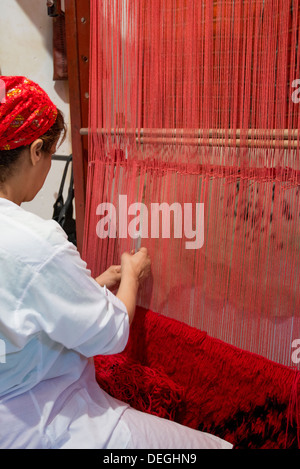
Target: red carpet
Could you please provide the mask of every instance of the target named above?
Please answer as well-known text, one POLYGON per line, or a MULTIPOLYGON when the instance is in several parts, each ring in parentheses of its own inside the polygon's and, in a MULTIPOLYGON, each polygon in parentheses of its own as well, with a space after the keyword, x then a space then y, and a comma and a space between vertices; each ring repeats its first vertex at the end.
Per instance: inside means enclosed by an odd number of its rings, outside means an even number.
POLYGON ((134 408, 176 421, 187 426, 214 434, 232 443, 236 449, 300 449, 299 433, 298 384, 300 373, 256 355, 249 353, 210 337, 206 333, 164 316, 139 308, 133 323, 127 349, 121 354, 110 356, 95 356, 96 377, 102 388, 115 397, 128 403, 134 408))

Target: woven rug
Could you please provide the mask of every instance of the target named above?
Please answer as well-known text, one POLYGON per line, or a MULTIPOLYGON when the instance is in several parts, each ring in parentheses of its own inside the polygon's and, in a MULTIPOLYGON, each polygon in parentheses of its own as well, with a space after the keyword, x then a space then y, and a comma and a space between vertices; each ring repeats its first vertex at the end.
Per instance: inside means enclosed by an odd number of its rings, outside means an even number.
POLYGON ((299 398, 299 371, 278 364, 259 356, 239 349, 209 336, 204 332, 154 312, 138 308, 131 328, 129 342, 123 353, 110 356, 98 356, 94 358, 97 382, 106 392, 139 410, 173 420, 189 427, 214 434, 232 443, 235 449, 300 449, 299 414, 298 404, 299 398))

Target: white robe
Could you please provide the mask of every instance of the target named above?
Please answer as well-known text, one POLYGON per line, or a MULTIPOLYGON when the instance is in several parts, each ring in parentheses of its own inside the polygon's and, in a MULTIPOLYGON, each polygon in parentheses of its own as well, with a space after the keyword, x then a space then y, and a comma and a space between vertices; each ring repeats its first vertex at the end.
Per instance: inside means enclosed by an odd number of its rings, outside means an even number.
POLYGON ((176 447, 179 440, 186 449, 190 443, 199 447, 232 447, 225 442, 214 437, 140 413, 105 393, 96 382, 92 356, 100 354, 114 354, 122 351, 127 343, 129 331, 128 315, 124 304, 108 291, 97 284, 75 247, 68 242, 64 232, 56 222, 43 220, 6 199, 0 198, 0 420, 0 448, 101 448, 116 449, 142 447, 154 448, 160 443, 168 448, 168 433, 163 425, 171 425, 176 436, 172 444, 176 447), (161 421, 163 424, 161 435, 158 429, 161 421), (148 434, 152 424, 155 430, 148 434))

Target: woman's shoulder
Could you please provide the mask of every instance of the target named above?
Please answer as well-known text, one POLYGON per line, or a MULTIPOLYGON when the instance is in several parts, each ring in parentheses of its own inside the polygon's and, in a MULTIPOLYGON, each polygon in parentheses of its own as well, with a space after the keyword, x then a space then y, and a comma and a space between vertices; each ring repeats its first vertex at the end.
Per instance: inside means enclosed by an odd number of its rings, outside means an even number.
POLYGON ((36 262, 44 262, 47 258, 52 256, 55 251, 68 244, 67 236, 58 223, 53 220, 47 220, 14 204, 6 204, 0 203, 0 223, 1 227, 0 234, 0 245, 2 249, 11 252, 19 258, 22 258, 27 261, 36 262))

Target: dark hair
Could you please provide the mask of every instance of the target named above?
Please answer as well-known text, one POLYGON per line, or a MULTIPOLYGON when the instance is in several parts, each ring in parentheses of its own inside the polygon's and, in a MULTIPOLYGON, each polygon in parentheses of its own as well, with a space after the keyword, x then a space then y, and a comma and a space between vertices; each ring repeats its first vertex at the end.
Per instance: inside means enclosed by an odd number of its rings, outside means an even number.
MULTIPOLYGON (((15 149, 9 150, 4 150, 0 151, 0 184, 5 182, 7 178, 11 176, 13 171, 17 165, 17 163, 21 156, 24 150, 30 147, 30 144, 25 146, 21 146, 15 149)), ((52 127, 43 135, 39 137, 43 142, 42 151, 46 153, 50 153, 53 146, 59 139, 62 135, 61 143, 63 142, 66 136, 66 126, 62 112, 59 109, 56 120, 52 127)))

